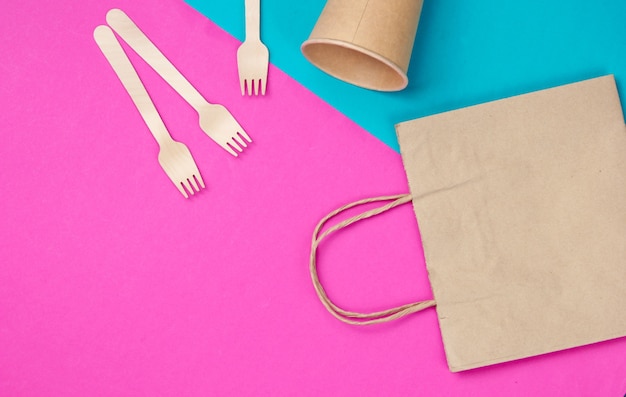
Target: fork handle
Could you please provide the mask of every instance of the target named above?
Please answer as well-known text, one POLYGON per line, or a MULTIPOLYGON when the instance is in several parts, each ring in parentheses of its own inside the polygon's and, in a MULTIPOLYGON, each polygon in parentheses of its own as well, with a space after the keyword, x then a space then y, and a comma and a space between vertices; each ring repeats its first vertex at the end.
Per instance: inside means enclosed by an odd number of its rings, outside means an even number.
POLYGON ((119 9, 112 9, 107 13, 106 20, 110 27, 142 58, 197 111, 206 105, 208 102, 176 68, 125 13, 119 9))
POLYGON ((101 25, 94 30, 94 38, 100 49, 114 70, 136 106, 145 122, 159 145, 173 140, 170 135, 148 93, 131 63, 111 29, 107 26, 101 25))
POLYGON ((260 0, 245 0, 245 15, 246 35, 245 40, 260 40, 260 0))

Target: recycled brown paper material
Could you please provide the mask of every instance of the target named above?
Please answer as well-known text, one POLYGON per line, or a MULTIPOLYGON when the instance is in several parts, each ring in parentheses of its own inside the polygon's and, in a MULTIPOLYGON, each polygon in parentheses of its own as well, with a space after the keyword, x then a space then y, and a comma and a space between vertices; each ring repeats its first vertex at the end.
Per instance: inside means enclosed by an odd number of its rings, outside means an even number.
POLYGON ((396 91, 405 88, 408 83, 407 72, 422 6, 424 0, 328 0, 308 40, 304 42, 301 48, 304 56, 316 66, 331 75, 347 82, 366 88, 383 91, 396 91))
POLYGON ((425 256, 449 367, 453 371, 465 370, 626 336, 626 127, 613 75, 590 80, 401 123, 396 128, 425 252, 425 256))

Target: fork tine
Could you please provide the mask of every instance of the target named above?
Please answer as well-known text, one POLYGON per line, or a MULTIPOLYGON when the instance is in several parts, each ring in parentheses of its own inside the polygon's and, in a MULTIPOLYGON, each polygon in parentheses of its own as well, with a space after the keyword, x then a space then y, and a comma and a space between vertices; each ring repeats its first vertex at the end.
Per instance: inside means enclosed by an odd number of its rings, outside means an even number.
POLYGON ((235 157, 238 157, 238 155, 235 151, 228 143, 224 142, 225 143, 220 143, 220 147, 221 146, 228 152, 235 157))
POLYGON ((195 175, 194 173, 195 178, 201 187, 201 188, 205 188, 205 185, 200 173, 198 171, 195 175))
POLYGON ((256 94, 257 96, 260 95, 261 89, 262 80, 261 79, 257 79, 255 83, 256 94))
POLYGON ((194 191, 190 184, 188 179, 186 179, 181 182, 181 183, 187 190, 191 195, 194 195, 195 192, 194 191))
POLYGON ((239 146, 243 148, 247 148, 247 144, 243 138, 238 134, 236 134, 233 138, 233 139, 239 146))
POLYGON ((251 143, 252 141, 251 139, 245 131, 240 127, 238 134, 251 143))
POLYGON ((230 146, 234 148, 234 149, 240 153, 243 152, 243 148, 239 145, 237 140, 234 137, 228 142, 230 146))
POLYGON ((192 174, 188 179, 189 182, 196 192, 199 192, 200 190, 195 179, 194 178, 192 174))
POLYGON ((175 182, 174 184, 185 198, 189 198, 188 194, 187 193, 183 187, 181 183, 177 183, 175 182))
POLYGON ((264 78, 260 80, 261 91, 261 95, 265 95, 266 91, 267 79, 267 77, 264 78))
POLYGON ((240 74, 239 82, 240 80, 241 95, 244 96, 245 94, 246 84, 246 80, 240 74))

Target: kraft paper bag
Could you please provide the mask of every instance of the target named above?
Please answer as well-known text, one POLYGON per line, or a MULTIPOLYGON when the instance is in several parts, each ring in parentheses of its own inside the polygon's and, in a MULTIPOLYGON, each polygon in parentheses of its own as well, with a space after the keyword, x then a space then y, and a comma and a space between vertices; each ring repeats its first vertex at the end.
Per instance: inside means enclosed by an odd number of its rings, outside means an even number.
POLYGON ((311 270, 318 294, 331 313, 347 322, 362 324, 385 321, 434 306, 437 312, 449 368, 455 372, 557 351, 626 336, 626 127, 613 75, 598 78, 401 123, 396 128, 411 194, 365 200, 340 208, 322 221, 316 230, 313 242, 311 270), (434 299, 376 313, 363 314, 345 311, 332 303, 319 283, 315 269, 315 250, 325 236, 350 224, 412 201, 422 238, 426 262, 434 299), (334 215, 354 205, 379 200, 392 201, 385 206, 353 217, 320 234, 322 225, 334 215))

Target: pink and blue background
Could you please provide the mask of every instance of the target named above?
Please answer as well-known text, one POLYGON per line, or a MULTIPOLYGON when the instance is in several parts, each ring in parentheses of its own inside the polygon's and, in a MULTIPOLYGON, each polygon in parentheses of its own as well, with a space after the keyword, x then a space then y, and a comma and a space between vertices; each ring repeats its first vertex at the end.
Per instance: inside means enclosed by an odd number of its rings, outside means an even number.
MULTIPOLYGON (((327 313, 315 296, 307 269, 312 228, 323 215, 343 204, 365 197, 409 191, 393 129, 395 123, 447 110, 610 73, 615 74, 623 98, 626 75, 626 4, 622 0, 557 2, 532 0, 524 2, 426 0, 409 73, 410 86, 399 94, 368 91, 334 80, 307 63, 299 51, 325 2, 263 1, 262 37, 270 49, 272 62, 266 98, 240 97, 235 52, 243 36, 243 1, 157 0, 60 0, 55 2, 5 1, 0 8, 0 108, 0 396, 619 396, 626 394, 626 338, 461 373, 448 372, 435 311, 430 310, 390 324, 363 328, 345 326, 327 313), (227 105, 255 141, 238 160, 230 156, 201 133, 195 112, 132 52, 128 52, 173 136, 190 146, 208 188, 188 201, 182 198, 157 164, 157 146, 92 37, 93 28, 105 22, 106 11, 115 7, 123 8, 209 100, 227 105)), ((341 305, 356 310, 374 310, 431 297, 418 230, 411 208, 404 206, 331 237, 323 244, 319 259, 320 273, 331 297, 341 305)))

